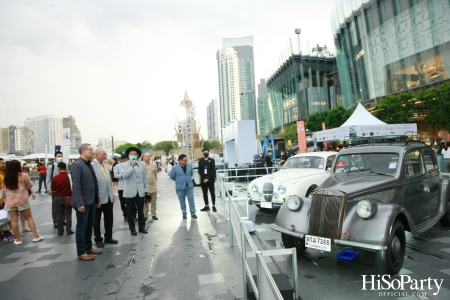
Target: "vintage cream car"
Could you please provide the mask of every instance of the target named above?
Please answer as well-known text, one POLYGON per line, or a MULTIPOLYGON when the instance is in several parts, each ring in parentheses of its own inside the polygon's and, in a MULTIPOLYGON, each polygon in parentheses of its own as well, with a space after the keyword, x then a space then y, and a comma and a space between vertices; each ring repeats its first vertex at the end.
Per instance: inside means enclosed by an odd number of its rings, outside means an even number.
POLYGON ((310 152, 308 153, 300 154, 290 157, 278 172, 260 177, 250 182, 247 189, 248 193, 248 201, 250 205, 255 204, 260 208, 266 208, 270 209, 282 206, 290 195, 296 195, 300 197, 306 197, 329 177, 329 173, 328 168, 331 166, 336 155, 336 152, 310 152))

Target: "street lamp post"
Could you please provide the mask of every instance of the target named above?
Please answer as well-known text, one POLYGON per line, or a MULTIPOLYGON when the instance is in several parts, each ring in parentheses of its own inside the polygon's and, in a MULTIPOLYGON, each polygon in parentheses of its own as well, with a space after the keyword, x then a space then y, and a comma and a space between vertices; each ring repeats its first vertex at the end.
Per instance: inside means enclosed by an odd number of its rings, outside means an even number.
MULTIPOLYGON (((112 135, 111 137, 112 149, 112 153, 114 153, 114 138, 112 135)), ((106 148, 106 145, 105 146, 106 148)))

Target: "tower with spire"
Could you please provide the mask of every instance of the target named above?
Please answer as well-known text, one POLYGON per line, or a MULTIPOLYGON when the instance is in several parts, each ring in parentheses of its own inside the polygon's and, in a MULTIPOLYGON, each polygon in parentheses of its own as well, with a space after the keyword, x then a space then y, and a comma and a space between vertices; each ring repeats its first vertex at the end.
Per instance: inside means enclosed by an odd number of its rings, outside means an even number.
POLYGON ((189 98, 187 91, 185 91, 184 97, 179 106, 178 116, 175 128, 176 136, 177 151, 176 151, 178 155, 182 153, 186 154, 191 162, 193 162, 195 157, 196 157, 201 153, 200 136, 200 126, 197 126, 197 121, 195 118, 194 104, 189 98))

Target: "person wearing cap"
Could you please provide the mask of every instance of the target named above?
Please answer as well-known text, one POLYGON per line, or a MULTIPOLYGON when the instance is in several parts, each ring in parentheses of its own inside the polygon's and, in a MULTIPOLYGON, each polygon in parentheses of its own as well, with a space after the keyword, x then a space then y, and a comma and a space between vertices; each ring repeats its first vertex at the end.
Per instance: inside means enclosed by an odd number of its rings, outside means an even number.
POLYGON ((125 222, 128 222, 127 216, 126 205, 125 200, 123 196, 123 181, 120 174, 121 174, 121 168, 122 164, 120 164, 126 162, 128 161, 128 157, 126 154, 122 154, 120 162, 122 163, 118 164, 116 164, 113 168, 114 178, 118 179, 118 191, 121 208, 125 222))
POLYGON ((126 202, 128 223, 130 231, 133 236, 137 235, 134 220, 134 208, 136 205, 138 217, 138 229, 140 233, 148 233, 145 227, 144 210, 144 199, 145 195, 149 195, 149 182, 148 184, 146 165, 142 161, 138 161, 138 158, 141 157, 142 153, 140 149, 135 147, 129 147, 126 151, 129 160, 120 164, 120 176, 123 180, 123 196, 126 202))

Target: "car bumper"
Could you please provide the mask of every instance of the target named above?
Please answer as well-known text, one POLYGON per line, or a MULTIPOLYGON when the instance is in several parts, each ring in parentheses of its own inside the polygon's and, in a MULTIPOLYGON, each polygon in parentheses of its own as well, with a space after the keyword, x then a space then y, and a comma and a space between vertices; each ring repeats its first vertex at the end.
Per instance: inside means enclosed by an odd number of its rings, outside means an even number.
POLYGON ((248 204, 250 205, 254 204, 259 205, 261 205, 262 202, 272 203, 272 208, 278 208, 282 206, 285 202, 284 200, 281 202, 273 202, 275 201, 269 202, 264 200, 254 199, 248 198, 248 204))
MULTIPOLYGON (((365 249, 376 250, 378 251, 387 249, 387 246, 373 243, 361 242, 357 242, 349 240, 335 239, 334 238, 333 243, 336 245, 342 247, 353 247, 365 249)), ((273 224, 272 223, 269 227, 273 230, 278 232, 298 238, 303 239, 307 233, 301 232, 295 230, 287 229, 283 227, 273 224)))

